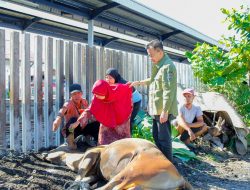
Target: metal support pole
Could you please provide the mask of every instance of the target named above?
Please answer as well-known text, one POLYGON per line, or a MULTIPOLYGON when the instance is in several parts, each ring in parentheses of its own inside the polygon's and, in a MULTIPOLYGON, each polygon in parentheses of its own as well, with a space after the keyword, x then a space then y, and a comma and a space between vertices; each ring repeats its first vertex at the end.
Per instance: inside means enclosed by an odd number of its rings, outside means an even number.
POLYGON ((93 47, 94 43, 94 20, 89 20, 88 23, 88 43, 89 47, 93 47))

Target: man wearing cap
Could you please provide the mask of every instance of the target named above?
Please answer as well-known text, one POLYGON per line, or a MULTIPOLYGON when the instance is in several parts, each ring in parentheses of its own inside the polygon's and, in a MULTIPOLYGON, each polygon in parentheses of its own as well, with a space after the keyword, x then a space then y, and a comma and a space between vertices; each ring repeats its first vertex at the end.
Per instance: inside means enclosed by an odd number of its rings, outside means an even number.
POLYGON ((177 116, 177 75, 175 66, 173 62, 165 52, 164 54, 163 45, 159 40, 153 40, 147 44, 146 48, 149 58, 151 59, 152 65, 151 77, 147 79, 140 81, 135 81, 131 83, 131 86, 142 85, 149 85, 149 92, 148 111, 151 116, 153 120, 153 137, 155 142, 157 146, 168 159, 172 162, 172 144, 171 137, 170 118, 173 116, 177 116))
POLYGON ((81 135, 91 136, 95 138, 96 141, 98 139, 99 123, 97 122, 93 122, 84 126, 78 126, 74 129, 71 129, 70 126, 72 123, 76 122, 81 113, 88 107, 88 103, 87 100, 82 98, 82 90, 80 85, 78 84, 72 84, 69 89, 70 93, 70 99, 66 102, 65 102, 63 106, 59 111, 57 116, 54 122, 53 121, 53 126, 52 130, 55 131, 58 129, 62 121, 62 118, 64 118, 65 124, 62 130, 62 133, 64 137, 66 137, 68 145, 70 149, 76 149, 77 147, 75 142, 75 138, 81 135))
POLYGON ((208 128, 204 122, 203 118, 203 114, 200 107, 198 106, 193 105, 193 101, 195 96, 194 90, 190 88, 188 88, 184 90, 182 94, 183 94, 185 101, 184 105, 181 106, 178 111, 178 118, 171 123, 176 126, 178 131, 180 134, 180 140, 184 142, 186 144, 191 146, 190 142, 194 140, 196 137, 201 135, 205 133, 208 129, 208 128))

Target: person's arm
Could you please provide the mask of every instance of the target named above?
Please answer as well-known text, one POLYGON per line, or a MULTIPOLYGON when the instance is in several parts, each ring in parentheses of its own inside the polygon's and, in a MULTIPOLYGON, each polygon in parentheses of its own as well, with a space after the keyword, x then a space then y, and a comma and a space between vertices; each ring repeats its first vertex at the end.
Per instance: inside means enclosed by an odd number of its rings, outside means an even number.
POLYGON ((177 116, 178 121, 178 125, 180 126, 187 131, 191 128, 190 127, 186 121, 185 120, 183 116, 183 114, 182 116, 181 114, 177 116))
POLYGON ((129 84, 131 86, 145 85, 149 85, 149 84, 151 80, 151 78, 148 78, 143 80, 131 82, 126 83, 129 84))
POLYGON ((89 118, 90 119, 92 115, 89 110, 88 108, 84 110, 78 118, 76 122, 72 123, 69 128, 75 129, 79 124, 81 127, 82 128, 84 128, 88 123, 89 118))
POLYGON ((148 79, 141 80, 139 81, 139 85, 149 85, 151 80, 151 78, 146 78, 148 79))
POLYGON ((199 116, 198 118, 197 116, 197 122, 195 122, 191 124, 190 125, 191 128, 195 128, 202 127, 204 124, 203 116, 199 116))
POLYGON ((196 138, 195 135, 191 129, 190 124, 187 123, 184 118, 182 114, 179 114, 177 118, 178 120, 178 125, 187 131, 190 137, 191 142, 192 141, 196 138))
POLYGON ((59 111, 57 116, 53 123, 52 130, 53 131, 55 132, 59 127, 62 121, 62 119, 67 111, 67 106, 68 104, 67 101, 59 111))
POLYGON ((162 112, 160 116, 160 122, 163 123, 167 121, 170 108, 171 105, 176 95, 176 94, 177 82, 176 70, 174 66, 175 65, 168 65, 163 68, 162 82, 163 97, 163 108, 162 112))
POLYGON ((197 111, 196 116, 197 121, 191 124, 190 125, 191 128, 196 128, 201 127, 205 124, 203 118, 203 114, 200 107, 197 107, 197 111))
POLYGON ((87 116, 88 112, 87 114, 88 110, 86 109, 85 109, 78 118, 77 121, 71 124, 70 123, 69 129, 73 129, 72 130, 76 128, 76 127, 80 125, 81 128, 83 128, 88 124, 88 120, 87 116))

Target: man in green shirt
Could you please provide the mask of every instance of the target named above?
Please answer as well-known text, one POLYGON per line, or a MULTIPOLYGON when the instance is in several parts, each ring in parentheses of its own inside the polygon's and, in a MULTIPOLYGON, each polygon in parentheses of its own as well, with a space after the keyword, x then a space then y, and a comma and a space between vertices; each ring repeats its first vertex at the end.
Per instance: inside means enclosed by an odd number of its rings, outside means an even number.
POLYGON ((176 116, 177 114, 177 78, 176 69, 172 61, 166 53, 164 53, 162 41, 161 43, 159 40, 154 40, 149 42, 146 47, 148 55, 151 60, 153 64, 150 78, 140 81, 135 81, 131 83, 131 86, 142 85, 149 85, 149 105, 148 110, 153 119, 153 137, 157 146, 168 159, 172 162, 172 152, 171 131, 169 117, 170 119, 171 115, 176 116))

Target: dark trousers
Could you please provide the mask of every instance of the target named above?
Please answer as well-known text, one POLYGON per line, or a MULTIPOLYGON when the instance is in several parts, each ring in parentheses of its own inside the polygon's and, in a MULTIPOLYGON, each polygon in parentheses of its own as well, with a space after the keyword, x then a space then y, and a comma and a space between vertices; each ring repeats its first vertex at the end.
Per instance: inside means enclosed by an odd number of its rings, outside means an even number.
MULTIPOLYGON (((100 123, 96 121, 88 124, 87 124, 85 128, 83 129, 82 129, 79 124, 74 130, 74 138, 75 138, 80 135, 84 135, 85 136, 89 135, 93 137, 94 137, 95 141, 99 141, 98 140, 99 129, 100 123)), ((74 118, 74 117, 70 119, 66 125, 66 137, 70 134, 69 129, 70 124, 71 124, 77 121, 77 118, 74 118)))
POLYGON ((130 129, 132 135, 132 129, 134 121, 134 120, 140 109, 141 101, 137 101, 139 102, 136 102, 133 104, 133 108, 130 120, 130 129))
POLYGON ((171 132, 170 122, 168 119, 168 121, 164 123, 160 123, 160 119, 159 121, 160 116, 158 115, 154 115, 156 116, 152 116, 153 120, 153 137, 156 145, 167 158, 168 160, 172 162, 173 161, 172 150, 171 132))

